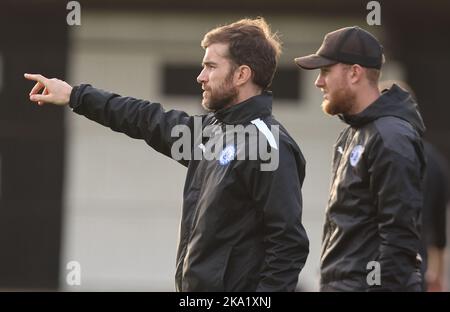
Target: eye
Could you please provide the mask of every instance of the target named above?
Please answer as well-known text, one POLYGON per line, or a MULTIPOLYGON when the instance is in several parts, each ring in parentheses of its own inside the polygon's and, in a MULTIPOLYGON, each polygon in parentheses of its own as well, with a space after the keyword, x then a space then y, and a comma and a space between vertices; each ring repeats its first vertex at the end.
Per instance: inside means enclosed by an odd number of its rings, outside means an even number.
POLYGON ((322 69, 321 68, 320 73, 321 76, 325 76, 329 73, 329 69, 322 69))

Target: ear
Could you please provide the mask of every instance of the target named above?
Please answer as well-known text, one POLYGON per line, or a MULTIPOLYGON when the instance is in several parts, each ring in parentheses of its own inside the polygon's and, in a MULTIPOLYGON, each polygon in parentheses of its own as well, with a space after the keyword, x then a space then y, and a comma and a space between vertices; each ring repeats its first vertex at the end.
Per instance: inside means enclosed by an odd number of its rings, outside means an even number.
POLYGON ((350 80, 352 83, 353 84, 360 82, 363 77, 364 73, 364 69, 359 65, 357 64, 355 64, 351 66, 349 72, 350 80))
POLYGON ((250 67, 246 65, 242 65, 238 67, 235 72, 235 81, 237 86, 239 86, 243 85, 249 81, 251 79, 252 75, 252 71, 250 67))

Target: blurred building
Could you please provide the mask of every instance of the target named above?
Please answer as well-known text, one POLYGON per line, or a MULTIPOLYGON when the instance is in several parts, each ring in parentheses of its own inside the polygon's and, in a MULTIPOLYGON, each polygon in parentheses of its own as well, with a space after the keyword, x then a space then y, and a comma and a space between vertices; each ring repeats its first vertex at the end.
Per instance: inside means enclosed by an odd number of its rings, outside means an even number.
POLYGON ((283 123, 297 141, 307 160, 306 177, 303 189, 304 205, 303 220, 310 239, 311 252, 300 278, 300 289, 318 290, 319 259, 324 211, 328 197, 332 145, 345 124, 323 114, 320 107, 322 95, 313 85, 318 71, 299 71, 293 62, 294 57, 315 52, 327 32, 349 25, 358 25, 372 32, 385 44, 387 61, 382 78, 408 80, 417 93, 430 138, 450 160, 449 128, 446 115, 450 110, 445 104, 445 71, 450 68, 450 47, 440 29, 448 25, 443 12, 450 6, 436 0, 436 6, 419 6, 410 1, 396 4, 381 3, 382 26, 368 26, 366 3, 359 1, 235 1, 220 2, 206 1, 81 1, 81 26, 67 26, 67 1, 7 1, 0 4, 0 37, 5 44, 0 46, 0 197, 0 288, 43 288, 67 290, 112 290, 173 291, 178 228, 186 168, 157 153, 144 143, 114 132, 73 113, 67 108, 47 107, 39 108, 29 103, 27 97, 31 84, 22 79, 23 72, 37 72, 65 79, 72 84, 89 83, 100 88, 161 103, 167 109, 181 109, 193 114, 201 113, 200 89, 195 80, 200 71, 203 51, 199 44, 204 34, 213 27, 245 17, 264 16, 284 41, 284 52, 273 84, 275 117, 283 123), (71 286, 66 283, 66 263, 77 260, 81 267, 81 286, 71 286), (400 18, 408 13, 409 19, 400 18))

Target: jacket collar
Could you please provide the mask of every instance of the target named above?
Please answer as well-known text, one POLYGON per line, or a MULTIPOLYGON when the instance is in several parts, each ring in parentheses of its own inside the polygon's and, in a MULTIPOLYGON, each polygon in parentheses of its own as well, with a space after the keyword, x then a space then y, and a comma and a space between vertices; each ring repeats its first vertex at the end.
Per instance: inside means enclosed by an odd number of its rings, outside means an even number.
POLYGON ((426 130, 417 104, 411 95, 406 91, 394 84, 389 90, 384 90, 378 99, 377 99, 363 111, 358 114, 352 115, 339 115, 340 119, 351 126, 356 127, 360 127, 381 117, 393 116, 404 120, 408 122, 421 134, 426 130))
POLYGON ((272 114, 272 93, 267 91, 266 91, 261 94, 250 98, 240 103, 234 105, 230 107, 219 110, 214 113, 214 117, 220 121, 226 124, 244 124, 249 122, 254 119, 269 116, 272 114))

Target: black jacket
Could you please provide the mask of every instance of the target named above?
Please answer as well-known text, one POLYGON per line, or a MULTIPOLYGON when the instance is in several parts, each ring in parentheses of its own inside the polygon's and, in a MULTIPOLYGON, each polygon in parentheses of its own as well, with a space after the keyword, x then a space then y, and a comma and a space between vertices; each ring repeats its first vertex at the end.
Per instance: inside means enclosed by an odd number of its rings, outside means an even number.
POLYGON ((325 222, 321 259, 321 289, 326 290, 348 291, 385 290, 400 291, 417 290, 421 280, 419 269, 420 226, 422 203, 422 187, 425 164, 423 147, 421 137, 424 130, 424 125, 416 104, 408 93, 395 85, 389 90, 385 90, 379 98, 362 112, 352 116, 339 116, 349 126, 343 130, 337 141, 333 158, 332 181, 325 222), (376 267, 371 261, 378 261, 380 270, 380 286, 373 274, 376 267))
POLYGON ((174 126, 184 125, 192 132, 191 159, 176 159, 188 168, 183 197, 183 207, 176 267, 176 288, 180 291, 294 291, 299 274, 306 261, 308 250, 308 239, 301 222, 302 206, 301 188, 304 177, 305 161, 299 148, 283 127, 279 126, 279 141, 270 145, 269 150, 274 147, 279 153, 279 167, 274 171, 261 171, 261 165, 267 163, 267 159, 244 160, 234 159, 224 149, 239 152, 261 142, 249 138, 262 136, 269 141, 270 133, 262 134, 261 127, 280 124, 271 116, 272 97, 269 93, 253 97, 244 102, 218 112, 195 117, 180 111, 164 111, 160 104, 117 95, 96 89, 88 85, 82 85, 72 90, 70 105, 75 112, 133 138, 143 139, 156 150, 170 157, 172 148, 179 138, 171 135, 174 126), (245 141, 231 142, 226 125, 240 125, 252 127, 254 131, 245 141), (198 153, 199 149, 212 146, 217 143, 222 151, 217 159, 210 160, 194 158, 194 152, 198 153), (195 133, 196 123, 200 118, 200 128, 205 129, 214 124, 216 128, 209 132, 210 137, 195 133))

